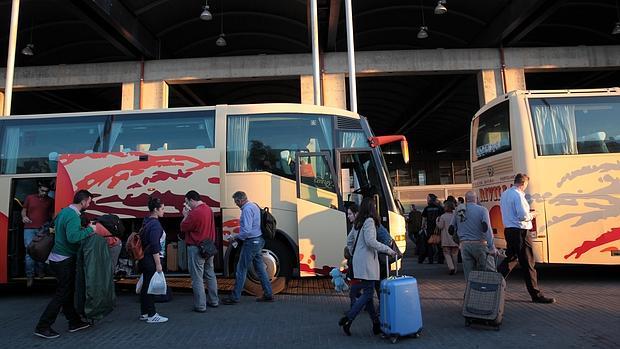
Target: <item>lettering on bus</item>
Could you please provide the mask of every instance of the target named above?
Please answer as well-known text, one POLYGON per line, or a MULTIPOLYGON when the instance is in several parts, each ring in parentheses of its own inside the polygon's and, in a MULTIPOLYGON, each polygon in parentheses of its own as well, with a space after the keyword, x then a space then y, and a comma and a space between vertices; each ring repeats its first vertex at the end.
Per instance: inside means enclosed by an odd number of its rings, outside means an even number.
POLYGON ((496 185, 494 186, 484 187, 479 189, 478 195, 480 202, 488 202, 499 201, 502 193, 510 187, 506 185, 496 185))

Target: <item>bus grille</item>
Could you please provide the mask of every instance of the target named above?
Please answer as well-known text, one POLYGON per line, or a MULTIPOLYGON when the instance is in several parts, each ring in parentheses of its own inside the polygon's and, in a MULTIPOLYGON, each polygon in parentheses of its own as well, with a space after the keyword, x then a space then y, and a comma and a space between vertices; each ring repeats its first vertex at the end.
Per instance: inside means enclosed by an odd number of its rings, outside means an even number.
POLYGON ((360 119, 349 118, 347 117, 338 116, 337 119, 337 128, 342 129, 361 129, 360 119))
POLYGON ((478 180, 484 178, 495 176, 499 174, 506 173, 513 173, 513 166, 512 157, 506 157, 496 161, 490 162, 484 165, 480 165, 476 166, 475 163, 472 167, 473 180, 478 180))

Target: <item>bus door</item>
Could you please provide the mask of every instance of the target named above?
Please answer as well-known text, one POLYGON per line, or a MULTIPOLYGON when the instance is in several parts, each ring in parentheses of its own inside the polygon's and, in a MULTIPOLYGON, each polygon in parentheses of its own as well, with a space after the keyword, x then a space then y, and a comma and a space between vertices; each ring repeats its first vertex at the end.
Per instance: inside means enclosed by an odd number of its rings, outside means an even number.
MULTIPOLYGON (((3 177, 0 183, 2 195, 8 201, 2 202, 1 207, 0 229, 6 231, 6 254, 8 266, 2 266, 2 270, 7 272, 7 279, 2 278, 5 282, 9 279, 13 279, 25 276, 25 263, 26 249, 24 241, 24 227, 21 214, 25 200, 28 195, 39 193, 39 183, 44 183, 48 188, 52 189, 54 177, 35 177, 29 176, 22 178, 15 178, 3 177)), ((36 269, 37 273, 41 274, 46 270, 36 269)), ((42 194, 53 196, 53 192, 42 194)), ((43 265, 38 265, 38 269, 43 265)), ((0 235, 4 235, 3 231, 0 235)))
POLYGON ((339 150, 338 155, 339 173, 341 182, 339 184, 342 189, 342 195, 346 205, 353 202, 359 206, 363 198, 372 197, 375 202, 382 225, 387 226, 388 222, 388 209, 386 199, 383 193, 379 172, 377 169, 371 150, 354 151, 346 150, 339 150))
POLYGON ((315 153, 296 153, 296 173, 298 238, 300 269, 300 276, 328 275, 331 268, 340 266, 343 261, 343 249, 346 244, 347 228, 345 212, 339 210, 341 203, 341 198, 339 194, 337 180, 329 152, 319 152, 315 153))

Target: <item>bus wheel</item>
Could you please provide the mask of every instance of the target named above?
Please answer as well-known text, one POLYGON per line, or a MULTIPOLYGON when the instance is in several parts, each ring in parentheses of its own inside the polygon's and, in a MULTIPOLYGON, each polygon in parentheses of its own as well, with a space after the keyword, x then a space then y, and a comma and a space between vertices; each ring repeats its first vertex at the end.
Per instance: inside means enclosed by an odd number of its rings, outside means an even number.
MULTIPOLYGON (((272 239, 274 240, 267 240, 262 251, 262 258, 264 263, 265 263, 267 275, 270 281, 274 281, 277 277, 284 277, 289 278, 292 276, 293 264, 293 254, 290 249, 280 240, 272 239)), ((248 272, 247 277, 249 281, 260 284, 260 281, 255 270, 253 264, 248 267, 248 272)), ((231 269, 236 271, 236 266, 238 262, 240 251, 238 251, 234 257, 234 268, 231 269)))

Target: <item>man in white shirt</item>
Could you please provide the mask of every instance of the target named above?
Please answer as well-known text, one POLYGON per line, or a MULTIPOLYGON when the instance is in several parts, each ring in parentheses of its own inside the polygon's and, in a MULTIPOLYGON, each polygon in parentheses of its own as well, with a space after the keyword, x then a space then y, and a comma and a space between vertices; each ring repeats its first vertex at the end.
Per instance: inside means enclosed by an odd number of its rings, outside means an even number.
POLYGON ((525 174, 518 173, 515 177, 513 186, 502 194, 500 200, 500 205, 504 229, 505 238, 507 243, 506 257, 500 265, 498 269, 505 278, 518 263, 524 271, 523 274, 527 289, 534 303, 555 303, 555 298, 546 298, 538 288, 537 281, 537 273, 535 269, 535 260, 532 245, 533 245, 529 230, 532 229, 532 221, 535 217, 530 211, 530 207, 525 197, 525 190, 529 182, 529 177, 525 174))

